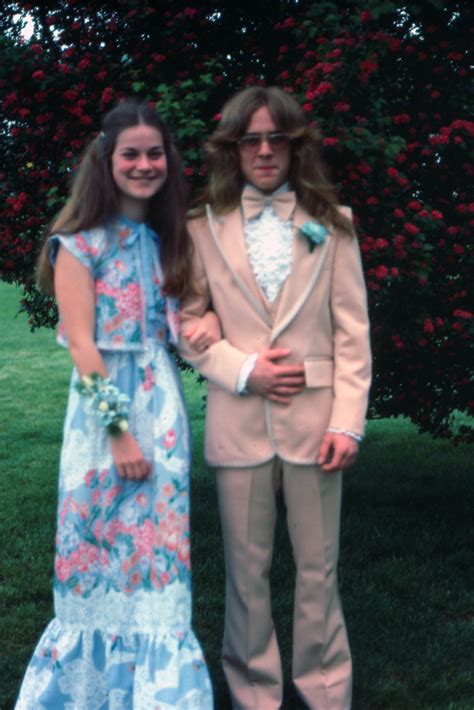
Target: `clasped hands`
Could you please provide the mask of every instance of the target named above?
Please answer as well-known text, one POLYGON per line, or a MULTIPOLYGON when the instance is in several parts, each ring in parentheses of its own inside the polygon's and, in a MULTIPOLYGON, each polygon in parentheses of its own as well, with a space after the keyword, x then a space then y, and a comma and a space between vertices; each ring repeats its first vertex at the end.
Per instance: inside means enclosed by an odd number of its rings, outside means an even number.
MULTIPOLYGON (((305 384, 304 365, 288 365, 277 364, 279 359, 286 357, 290 354, 290 350, 281 348, 267 349, 259 354, 247 381, 247 389, 250 393, 257 394, 274 402, 287 406, 291 404, 292 397, 303 391, 305 384)), ((358 442, 344 433, 326 432, 321 444, 317 461, 323 471, 329 472, 349 468, 355 461, 358 450, 358 442)))

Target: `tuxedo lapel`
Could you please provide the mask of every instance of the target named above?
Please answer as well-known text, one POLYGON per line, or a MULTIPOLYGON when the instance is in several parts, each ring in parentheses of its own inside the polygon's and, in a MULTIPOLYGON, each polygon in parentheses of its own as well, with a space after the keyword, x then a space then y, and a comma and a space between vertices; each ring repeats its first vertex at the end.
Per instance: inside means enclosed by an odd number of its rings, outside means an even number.
POLYGON ((293 259, 291 271, 283 286, 275 316, 274 327, 272 332, 271 341, 275 340, 294 318, 303 306, 316 283, 324 264, 331 237, 330 231, 323 243, 317 246, 310 252, 307 239, 299 233, 299 227, 306 221, 315 220, 310 215, 297 205, 294 216, 293 227, 294 231, 293 248, 293 259))
POLYGON ((242 292, 250 304, 261 317, 267 325, 271 327, 271 318, 262 293, 257 284, 251 268, 247 253, 241 210, 238 208, 222 218, 216 218, 208 204, 206 209, 212 237, 221 255, 233 277, 235 283, 242 292))

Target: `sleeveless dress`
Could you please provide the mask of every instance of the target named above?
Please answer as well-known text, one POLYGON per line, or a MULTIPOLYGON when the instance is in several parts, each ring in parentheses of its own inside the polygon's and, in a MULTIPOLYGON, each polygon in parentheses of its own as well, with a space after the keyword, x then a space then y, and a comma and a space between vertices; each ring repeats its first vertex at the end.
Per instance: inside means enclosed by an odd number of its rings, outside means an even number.
POLYGON ((52 259, 60 242, 93 272, 96 288, 96 308, 104 332, 122 330, 114 342, 133 341, 141 316, 143 329, 139 350, 101 350, 110 378, 131 399, 129 427, 153 467, 149 478, 141 482, 119 478, 111 457, 106 433, 75 388, 79 375, 73 371, 66 414, 60 465, 54 584, 55 618, 50 622, 38 644, 26 672, 15 710, 211 710, 213 705, 211 684, 200 646, 192 631, 189 529, 190 430, 179 375, 167 348, 169 333, 165 316, 166 304, 160 289, 161 278, 156 233, 122 218, 120 243, 116 233, 113 249, 96 242, 88 231, 74 237, 51 237, 52 259), (131 262, 139 267, 124 288, 131 262), (142 293, 143 312, 135 295, 142 293))

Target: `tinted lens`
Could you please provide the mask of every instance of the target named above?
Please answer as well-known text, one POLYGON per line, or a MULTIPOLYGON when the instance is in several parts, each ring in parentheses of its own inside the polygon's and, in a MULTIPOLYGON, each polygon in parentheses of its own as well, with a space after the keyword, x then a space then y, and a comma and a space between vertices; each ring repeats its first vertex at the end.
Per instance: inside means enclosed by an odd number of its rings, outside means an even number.
POLYGON ((261 139, 259 135, 255 134, 256 135, 248 135, 243 137, 239 142, 240 147, 245 150, 256 150, 260 147, 261 139))
POLYGON ((268 141, 270 145, 273 149, 277 149, 282 148, 287 145, 289 139, 287 135, 282 133, 272 133, 268 135, 268 141))
POLYGON ((267 140, 272 150, 277 150, 281 149, 287 145, 289 141, 289 138, 286 134, 278 132, 266 134, 248 134, 244 136, 238 141, 240 148, 246 151, 257 151, 264 140, 267 140))

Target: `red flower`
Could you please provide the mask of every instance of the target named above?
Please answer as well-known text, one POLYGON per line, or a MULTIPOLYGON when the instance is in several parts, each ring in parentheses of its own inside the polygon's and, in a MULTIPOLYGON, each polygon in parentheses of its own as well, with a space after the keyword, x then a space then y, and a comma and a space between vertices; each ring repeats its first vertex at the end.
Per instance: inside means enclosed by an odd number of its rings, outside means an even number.
POLYGON ((397 125, 404 124, 408 124, 410 121, 410 116, 406 113, 396 115, 392 116, 392 122, 397 125))
POLYGON ((424 320, 423 328, 423 332, 428 333, 434 333, 435 329, 432 320, 428 318, 424 320))
POLYGON ((333 137, 327 137, 323 139, 323 145, 329 147, 333 147, 337 145, 338 143, 338 139, 333 137))
POLYGON ((410 234, 415 235, 419 233, 420 231, 419 227, 418 227, 412 223, 405 223, 404 225, 404 229, 410 234))
POLYGON ((399 208, 396 208, 393 213, 395 217, 400 219, 404 218, 405 214, 404 211, 399 208))
POLYGON ((334 106, 335 113, 336 112, 346 112, 350 110, 350 104, 349 104, 345 102, 337 102, 334 106))
POLYGON ((377 279, 382 280, 386 278, 389 272, 387 267, 383 265, 380 265, 376 267, 375 271, 375 275, 377 279))
POLYGON ((32 78, 37 80, 41 80, 44 79, 45 75, 44 71, 40 70, 36 70, 32 75, 32 78))
POLYGON ((361 12, 360 16, 360 20, 362 23, 366 23, 372 20, 372 16, 370 12, 371 11, 365 10, 361 12))
POLYGON ((454 310, 453 314, 455 317, 467 320, 471 319, 473 314, 469 311, 468 311, 461 309, 458 309, 454 310))
POLYGON ((378 69, 378 65, 376 61, 372 59, 371 59, 360 62, 360 68, 362 73, 366 75, 370 75, 378 69))

